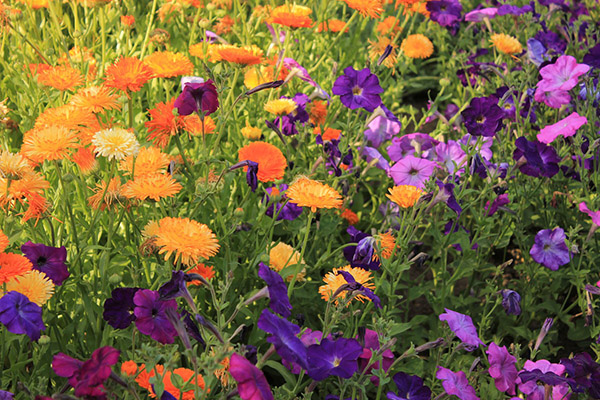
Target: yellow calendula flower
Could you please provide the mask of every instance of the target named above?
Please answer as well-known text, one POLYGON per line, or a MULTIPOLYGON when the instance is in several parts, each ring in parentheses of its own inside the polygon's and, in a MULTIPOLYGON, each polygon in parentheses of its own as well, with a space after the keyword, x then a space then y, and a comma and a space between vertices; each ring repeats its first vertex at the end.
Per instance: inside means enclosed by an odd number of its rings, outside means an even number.
POLYGON ((341 208, 343 203, 342 196, 334 189, 328 185, 303 177, 301 177, 289 186, 286 192, 287 197, 290 199, 290 202, 296 204, 301 207, 309 207, 313 213, 318 209, 325 208, 341 208))
POLYGON ((400 185, 389 189, 390 194, 385 194, 388 198, 402 208, 408 208, 413 206, 420 197, 423 192, 423 190, 411 185, 400 185))
POLYGON ((53 295, 55 286, 45 273, 36 270, 32 270, 22 275, 15 277, 6 284, 6 291, 15 291, 27 296, 30 301, 40 306, 46 303, 53 295))
MULTIPOLYGON (((370 281, 372 278, 371 272, 358 267, 354 268, 349 265, 347 265, 341 268, 334 268, 332 272, 327 273, 323 279, 325 284, 319 287, 319 292, 325 301, 329 301, 334 294, 336 294, 335 304, 337 305, 340 298, 346 298, 348 291, 343 291, 340 293, 336 293, 341 286, 347 284, 347 282, 343 275, 336 273, 340 270, 350 273, 357 283, 361 284, 366 288, 373 290, 375 289, 375 285, 370 281)), ((357 294, 354 298, 362 302, 369 299, 365 296, 361 294, 357 294)))
MULTIPOLYGON (((300 253, 290 246, 282 242, 281 242, 272 247, 269 253, 269 267, 278 272, 289 266, 300 264, 305 264, 301 257, 300 253)), ((296 276, 296 280, 303 281, 307 270, 304 267, 296 276)), ((288 275, 285 279, 290 282, 293 278, 293 275, 288 275)))
POLYGON ((430 57, 433 53, 434 48, 432 42, 425 36, 421 34, 414 34, 406 37, 402 42, 400 48, 402 52, 406 57, 413 58, 418 58, 422 59, 430 57))
POLYGON ((508 54, 515 54, 519 53, 523 50, 521 45, 519 41, 515 38, 511 36, 504 34, 493 34, 490 39, 490 40, 497 50, 503 53, 508 54))
POLYGON ((295 102, 291 99, 276 99, 268 102, 264 107, 265 111, 275 115, 286 115, 291 113, 295 111, 297 106, 295 102))

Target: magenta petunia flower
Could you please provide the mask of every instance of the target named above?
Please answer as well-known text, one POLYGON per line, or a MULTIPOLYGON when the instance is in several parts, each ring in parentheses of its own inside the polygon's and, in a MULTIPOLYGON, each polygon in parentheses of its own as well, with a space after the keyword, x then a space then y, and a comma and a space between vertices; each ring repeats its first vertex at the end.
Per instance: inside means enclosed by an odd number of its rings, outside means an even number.
POLYGON ((446 313, 440 314, 439 320, 448 322, 450 328, 459 338, 465 344, 477 347, 481 344, 485 346, 478 336, 477 331, 472 321, 471 317, 445 308, 446 313))
POLYGON ((218 96, 216 87, 212 79, 205 82, 189 81, 183 84, 183 90, 174 103, 174 107, 178 109, 179 115, 189 115, 195 112, 207 115, 214 113, 219 106, 218 96))
POLYGON ((437 164, 434 162, 424 159, 417 158, 409 155, 394 164, 389 170, 388 174, 394 181, 394 185, 411 185, 420 188, 424 188, 424 183, 429 180, 437 164))
MULTIPOLYGON (((565 365, 551 363, 546 360, 540 360, 536 362, 529 360, 527 360, 524 365, 524 371, 531 371, 538 370, 542 373, 552 372, 553 373, 560 376, 565 372, 565 365)), ((544 394, 545 390, 544 386, 537 384, 535 380, 524 382, 523 383, 519 377, 517 383, 520 391, 527 395, 527 400, 545 400, 545 395, 544 394)), ((552 400, 564 399, 569 398, 566 396, 569 391, 569 387, 566 383, 561 385, 557 385, 552 388, 552 400)))
POLYGON ((274 398, 269 385, 262 371, 255 366, 242 356, 241 356, 234 352, 230 358, 229 372, 238 385, 238 393, 242 400, 273 400, 274 398))
POLYGON ((545 91, 538 87, 534 95, 534 99, 539 102, 543 102, 545 104, 549 107, 553 108, 558 109, 563 105, 569 104, 571 100, 571 97, 567 91, 559 90, 545 91))
POLYGON ((567 91, 573 88, 577 85, 578 77, 588 72, 590 68, 587 64, 578 64, 577 61, 574 57, 567 55, 561 55, 554 64, 547 65, 540 70, 540 73, 543 79, 536 85, 541 89, 546 92, 557 90, 567 91))
POLYGON ((463 400, 480 400, 472 386, 468 382, 466 375, 463 371, 456 372, 456 373, 448 369, 438 366, 438 371, 435 378, 442 380, 442 386, 448 395, 454 395, 463 400))
POLYGON ((585 202, 580 202, 582 203, 579 203, 578 207, 580 211, 585 213, 590 217, 592 218, 592 223, 596 225, 600 226, 600 211, 592 211, 590 210, 585 202))
POLYGON ((468 12, 464 17, 465 21, 472 22, 482 22, 485 18, 490 19, 495 18, 498 13, 498 9, 495 7, 490 7, 488 8, 479 9, 468 12))
POLYGON ((496 343, 492 342, 486 352, 488 354, 488 358, 490 365, 489 372, 490 376, 494 378, 496 387, 499 391, 506 392, 511 395, 515 395, 515 385, 517 378, 516 358, 508 352, 505 346, 499 347, 496 343))
POLYGON ((537 136, 538 141, 548 144, 555 140, 558 136, 569 137, 574 135, 580 127, 584 125, 588 122, 586 117, 580 115, 576 112, 574 112, 565 118, 552 125, 549 125, 541 129, 540 133, 537 136))
POLYGON ((379 94, 384 91, 379 84, 379 80, 377 76, 371 72, 369 68, 365 68, 359 71, 356 70, 351 66, 344 69, 344 74, 338 77, 333 85, 332 92, 335 95, 339 95, 343 105, 351 109, 363 108, 372 113, 382 102, 379 94))

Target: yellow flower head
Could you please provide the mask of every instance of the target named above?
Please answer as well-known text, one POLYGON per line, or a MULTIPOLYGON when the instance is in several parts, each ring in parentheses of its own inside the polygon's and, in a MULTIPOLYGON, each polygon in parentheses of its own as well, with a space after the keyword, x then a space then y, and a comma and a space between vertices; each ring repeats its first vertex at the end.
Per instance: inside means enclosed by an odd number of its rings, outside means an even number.
POLYGON ((54 285, 50 279, 46 275, 46 274, 37 270, 32 270, 20 276, 17 276, 7 283, 6 288, 7 291, 15 291, 27 296, 30 301, 40 306, 46 303, 51 298, 54 291, 54 285))
MULTIPOLYGON (((272 247, 269 253, 269 267, 278 272, 289 266, 300 264, 305 264, 301 257, 300 253, 290 246, 282 242, 281 242, 272 247)), ((299 281, 303 281, 306 273, 306 269, 302 267, 302 271, 297 274, 296 279, 299 281)), ((290 282, 294 275, 289 275, 285 279, 290 282)))
MULTIPOLYGON (((349 265, 339 268, 334 268, 332 272, 327 273, 323 279, 325 284, 319 287, 319 292, 325 301, 329 301, 330 299, 342 285, 348 284, 342 274, 336 274, 340 270, 345 271, 351 274, 357 283, 361 284, 368 289, 374 290, 375 286, 372 282, 368 282, 372 279, 371 272, 358 267, 354 268, 349 265)), ((338 303, 338 299, 347 297, 348 291, 343 291, 336 295, 335 302, 336 306, 338 303)), ((359 294, 354 297, 355 298, 362 302, 369 299, 361 294, 359 294)))
POLYGON ((302 207, 310 207, 312 212, 316 212, 317 209, 324 208, 341 208, 343 203, 342 196, 334 189, 328 185, 303 177, 301 177, 289 186, 286 192, 287 197, 290 199, 290 202, 302 207))
POLYGON ((516 54, 522 52, 522 46, 519 41, 515 38, 511 36, 504 34, 493 34, 490 39, 490 40, 497 50, 503 53, 508 54, 516 54))
POLYGON ((113 159, 122 160, 129 156, 137 154, 140 146, 134 134, 127 130, 120 128, 112 128, 96 132, 92 140, 92 144, 96 147, 95 152, 100 155, 106 157, 110 160, 113 159))
POLYGON ((414 34, 406 37, 402 42, 400 47, 402 52, 406 57, 413 58, 420 58, 422 59, 430 57, 433 53, 434 48, 432 42, 425 36, 421 34, 414 34))
POLYGON ((264 107, 265 111, 266 111, 275 115, 286 115, 291 113, 295 111, 297 106, 293 99, 276 99, 268 102, 264 107))

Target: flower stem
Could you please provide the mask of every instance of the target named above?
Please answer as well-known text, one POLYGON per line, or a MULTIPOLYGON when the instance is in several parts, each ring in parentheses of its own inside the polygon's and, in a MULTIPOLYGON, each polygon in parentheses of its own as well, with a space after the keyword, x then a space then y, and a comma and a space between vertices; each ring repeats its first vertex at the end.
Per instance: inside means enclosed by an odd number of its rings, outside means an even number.
POLYGON ((297 278, 298 273, 299 273, 298 269, 302 267, 302 261, 303 261, 307 246, 308 238, 314 213, 311 211, 309 214, 307 222, 306 230, 303 242, 300 259, 300 264, 296 266, 296 270, 293 275, 288 288, 288 297, 290 297, 297 278))

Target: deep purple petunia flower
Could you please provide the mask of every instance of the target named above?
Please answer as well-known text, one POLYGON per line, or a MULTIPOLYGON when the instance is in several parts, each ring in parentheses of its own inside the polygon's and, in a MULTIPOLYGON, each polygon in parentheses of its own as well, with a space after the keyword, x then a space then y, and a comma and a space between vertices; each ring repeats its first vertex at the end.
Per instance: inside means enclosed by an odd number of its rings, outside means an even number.
POLYGON ((506 289, 502 289, 501 293, 503 297, 502 301, 502 305, 508 315, 521 315, 521 310, 520 305, 521 297, 518 292, 512 290, 506 289))
POLYGON ((163 344, 169 343, 173 343, 177 332, 165 313, 166 308, 178 309, 176 300, 168 300, 166 301, 160 300, 160 294, 155 291, 144 289, 140 289, 135 293, 134 298, 135 309, 134 310, 136 326, 141 333, 149 335, 155 340, 163 344))
POLYGON ((105 394, 103 384, 110 376, 112 371, 111 366, 117 363, 121 351, 109 346, 105 346, 97 349, 93 352, 90 359, 84 362, 62 353, 55 355, 52 362, 52 368, 57 375, 68 378, 70 384, 75 390, 75 395, 79 397, 88 398, 94 397, 105 398, 105 394))
POLYGON ((427 10, 430 12, 430 19, 442 26, 457 30, 461 18, 462 6, 459 0, 441 0, 439 1, 428 1, 426 5, 427 10))
POLYGON ((423 384, 423 380, 418 376, 409 375, 403 372, 394 374, 393 379, 398 389, 398 393, 388 392, 387 395, 388 400, 431 400, 431 390, 423 384))
POLYGON ((492 342, 486 352, 488 355, 488 359, 490 364, 489 373, 491 377, 495 379, 495 385, 498 390, 502 392, 506 392, 510 395, 515 395, 515 386, 517 377, 516 358, 508 352, 505 346, 499 347, 496 343, 492 342))
POLYGON ((558 270, 560 266, 562 266, 570 262, 571 257, 570 252, 565 242, 566 238, 565 231, 561 228, 558 227, 554 229, 545 229, 538 232, 535 238, 535 242, 530 251, 531 257, 538 263, 554 271, 558 270))
POLYGON ((343 251, 344 256, 350 263, 352 267, 359 267, 368 270, 379 270, 381 265, 379 259, 373 257, 373 251, 372 242, 368 241, 373 237, 364 233, 352 226, 347 227, 347 232, 351 237, 351 242, 356 244, 356 246, 349 246, 344 248, 343 251), (358 248, 358 244, 362 242, 361 249, 358 248), (369 243, 371 243, 371 247, 365 246, 369 243))
POLYGON ((513 158, 517 163, 521 172, 527 175, 535 177, 544 176, 549 178, 555 175, 559 170, 558 163, 561 160, 556 151, 552 146, 546 145, 537 141, 530 141, 523 137, 518 137, 515 142, 516 148, 513 154, 513 158))
POLYGON ((359 71, 356 70, 351 66, 344 69, 344 74, 338 77, 333 85, 332 92, 335 95, 339 95, 343 105, 351 109, 363 108, 369 112, 373 112, 376 108, 382 104, 379 94, 384 91, 379 84, 379 80, 377 76, 371 73, 370 68, 365 68, 359 71))
POLYGON ((583 63, 588 65, 592 68, 596 68, 596 69, 600 68, 600 42, 593 47, 589 50, 589 51, 583 58, 583 63))
POLYGON ((70 274, 65 263, 67 255, 66 247, 63 246, 59 248, 43 245, 45 244, 36 244, 29 241, 21 246, 21 250, 24 256, 32 262, 33 268, 41 272, 45 273, 48 277, 55 285, 60 286, 64 280, 68 278, 70 274))
POLYGON ((308 375, 313 379, 319 381, 323 380, 330 376, 338 376, 345 379, 350 378, 358 369, 357 359, 362 352, 362 346, 354 339, 339 338, 336 341, 325 338, 318 344, 309 346, 307 351, 309 368, 308 375))
POLYGON ((272 335, 267 338, 267 341, 273 344, 278 354, 284 359, 290 362, 295 362, 304 369, 308 369, 307 356, 307 349, 297 335, 300 331, 300 327, 286 320, 279 317, 265 309, 260 316, 257 324, 260 329, 272 335))
POLYGON ((290 316, 292 307, 288 299, 287 288, 280 274, 277 272, 271 269, 266 265, 260 261, 259 265, 258 276, 266 282, 267 284, 270 302, 269 303, 269 308, 280 315, 286 318, 290 316))
POLYGON ((425 159, 418 158, 411 156, 407 156, 395 163, 390 169, 388 174, 394 181, 394 185, 411 185, 421 189, 425 187, 425 182, 428 181, 437 165, 436 163, 425 159))
POLYGON ((375 304, 376 308, 382 308, 380 299, 372 290, 357 282, 352 275, 348 272, 341 270, 337 271, 337 275, 341 274, 347 282, 347 290, 352 292, 357 291, 371 300, 375 304))
POLYGON ((0 400, 13 400, 14 398, 14 394, 10 392, 6 391, 0 390, 0 400))
POLYGON ((235 353, 233 353, 230 359, 229 372, 238 385, 238 393, 242 400, 273 400, 274 398, 269 385, 262 371, 252 364, 245 358, 235 353))
POLYGON ((492 216, 498 211, 499 207, 501 207, 505 205, 510 203, 507 192, 499 195, 492 201, 491 206, 489 200, 486 204, 484 208, 485 211, 487 216, 492 216))
MULTIPOLYGON (((308 348, 310 346, 316 344, 320 342, 322 338, 322 331, 313 331, 309 328, 307 328, 301 333, 300 339, 304 346, 308 348)), ((302 367, 294 362, 290 362, 284 359, 282 361, 283 365, 287 368, 294 374, 300 374, 302 367)))
POLYGON ((493 96, 488 97, 477 97, 472 99, 469 106, 461 114, 468 132, 472 135, 477 136, 493 137, 502 127, 502 120, 506 115, 498 105, 498 99, 493 96))
POLYGON ((258 170, 258 163, 250 160, 243 160, 229 167, 228 171, 233 171, 237 169, 245 167, 246 169, 246 180, 252 191, 255 192, 258 186, 258 180, 257 176, 258 170))
POLYGON ((215 112, 219 106, 218 96, 216 86, 212 80, 208 80, 207 82, 197 82, 185 83, 182 92, 174 102, 174 107, 178 109, 179 115, 189 115, 195 112, 204 115, 209 115, 215 112))
POLYGON ((446 313, 440 314, 439 318, 441 321, 445 321, 449 324, 450 328, 459 338, 465 344, 477 347, 481 345, 485 346, 478 336, 477 331, 472 321, 471 317, 445 308, 446 313))
POLYGON ((42 311, 41 307, 31 301, 24 295, 15 291, 10 291, 0 298, 0 323, 4 324, 8 331, 17 334, 27 334, 32 341, 38 340, 41 335, 41 331, 46 329, 42 319, 42 311))
POLYGON ((277 220, 294 220, 303 212, 303 208, 295 204, 288 201, 285 192, 288 188, 288 184, 282 184, 265 189, 267 193, 263 198, 262 202, 268 203, 273 198, 273 203, 268 206, 266 211, 266 215, 272 218, 277 214, 277 220))
POLYGON ((445 183, 439 180, 436 180, 439 190, 437 194, 433 200, 431 204, 433 205, 441 202, 445 202, 448 207, 452 210, 457 213, 458 218, 463 210, 457 201, 454 195, 454 189, 455 185, 451 183, 445 183))
POLYGON ((114 329, 125 329, 136 319, 134 312, 135 305, 133 300, 135 293, 141 288, 129 288, 116 288, 111 293, 111 298, 108 298, 104 303, 104 308, 103 317, 114 329))
POLYGON ((448 395, 454 395, 463 400, 480 400, 474 389, 468 382, 466 375, 463 371, 456 372, 456 373, 448 369, 438 366, 438 371, 436 374, 436 378, 442 380, 442 386, 448 395))
POLYGON ((595 399, 600 398, 600 366, 587 352, 582 352, 570 358, 564 358, 560 360, 560 364, 564 365, 565 369, 570 381, 569 383, 574 392, 581 393, 587 391, 590 396, 595 399))

